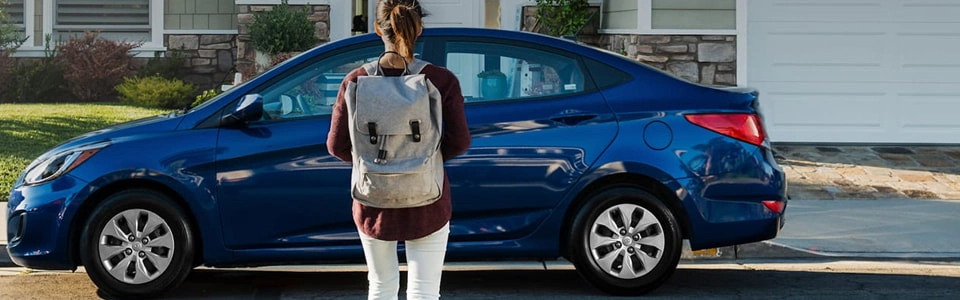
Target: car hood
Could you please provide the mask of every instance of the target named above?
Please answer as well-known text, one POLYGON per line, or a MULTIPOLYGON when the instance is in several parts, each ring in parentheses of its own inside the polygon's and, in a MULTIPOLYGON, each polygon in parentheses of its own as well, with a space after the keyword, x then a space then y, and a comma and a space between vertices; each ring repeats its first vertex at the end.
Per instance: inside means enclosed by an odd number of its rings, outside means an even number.
POLYGON ((70 139, 47 152, 48 153, 55 153, 71 147, 115 139, 119 137, 127 137, 144 133, 170 131, 175 130, 182 119, 182 115, 172 113, 170 114, 160 115, 121 123, 86 133, 70 139))

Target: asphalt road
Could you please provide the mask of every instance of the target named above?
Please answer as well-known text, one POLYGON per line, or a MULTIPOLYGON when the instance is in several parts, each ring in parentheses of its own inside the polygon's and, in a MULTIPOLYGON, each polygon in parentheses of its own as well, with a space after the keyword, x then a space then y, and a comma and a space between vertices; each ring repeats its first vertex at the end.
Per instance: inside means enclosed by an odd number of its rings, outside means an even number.
MULTIPOLYGON (((960 262, 929 262, 923 263, 843 261, 796 261, 784 263, 744 262, 682 264, 669 282, 649 295, 646 299, 686 299, 690 298, 737 299, 960 299, 960 262)), ((365 299, 366 285, 365 273, 320 271, 302 272, 200 270, 195 272, 177 289, 163 299, 365 299)), ((506 271, 449 271, 444 274, 442 294, 444 299, 622 299, 605 295, 587 285, 574 271, 510 270, 506 271)), ((0 299, 99 299, 96 288, 83 273, 13 273, 0 271, 0 299)))

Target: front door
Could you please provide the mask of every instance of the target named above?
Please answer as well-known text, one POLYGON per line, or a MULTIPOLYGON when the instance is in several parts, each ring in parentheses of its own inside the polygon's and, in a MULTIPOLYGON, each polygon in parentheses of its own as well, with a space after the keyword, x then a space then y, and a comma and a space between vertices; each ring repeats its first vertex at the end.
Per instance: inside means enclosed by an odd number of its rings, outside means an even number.
POLYGON ((265 113, 261 121, 252 123, 244 128, 224 128, 219 131, 217 169, 218 190, 225 244, 232 249, 280 248, 331 245, 353 245, 358 243, 356 229, 350 214, 352 200, 349 193, 351 164, 340 161, 328 153, 325 143, 329 129, 332 106, 336 100, 339 85, 346 74, 363 63, 374 60, 383 50, 382 43, 378 42, 323 57, 288 71, 254 90, 263 97, 265 113))

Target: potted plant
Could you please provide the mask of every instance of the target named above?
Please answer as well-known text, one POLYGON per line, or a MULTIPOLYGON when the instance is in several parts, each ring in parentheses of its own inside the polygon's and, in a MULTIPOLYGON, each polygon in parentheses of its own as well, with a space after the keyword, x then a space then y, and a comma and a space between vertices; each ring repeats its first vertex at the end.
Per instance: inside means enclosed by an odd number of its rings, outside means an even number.
POLYGON ((481 85, 481 97, 485 99, 500 99, 505 98, 508 90, 507 85, 506 75, 499 70, 493 69, 495 70, 487 70, 477 74, 477 77, 481 79, 480 83, 481 85))
POLYGON ((249 25, 250 39, 256 52, 257 73, 264 71, 284 60, 313 47, 319 42, 315 34, 315 26, 309 19, 309 14, 306 9, 294 8, 289 5, 287 0, 282 0, 280 4, 269 10, 254 13, 254 21, 249 25))

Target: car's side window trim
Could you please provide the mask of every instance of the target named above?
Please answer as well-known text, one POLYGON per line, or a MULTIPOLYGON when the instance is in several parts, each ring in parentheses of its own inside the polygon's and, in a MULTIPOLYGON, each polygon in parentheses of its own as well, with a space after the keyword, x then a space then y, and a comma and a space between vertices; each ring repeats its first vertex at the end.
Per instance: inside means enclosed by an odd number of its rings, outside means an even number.
POLYGON ((574 53, 550 47, 532 43, 516 42, 511 42, 490 38, 486 38, 446 36, 441 38, 435 38, 437 45, 434 50, 439 49, 437 64, 447 67, 447 59, 450 52, 448 45, 451 43, 474 43, 497 44, 532 49, 545 52, 570 59, 576 63, 576 67, 580 70, 581 76, 583 76, 584 86, 583 90, 572 93, 564 93, 542 96, 503 99, 490 101, 466 102, 465 106, 490 105, 503 104, 519 102, 527 102, 546 101, 564 97, 579 96, 599 91, 594 80, 587 67, 581 55, 574 53))

